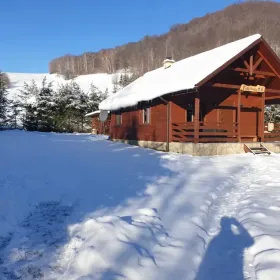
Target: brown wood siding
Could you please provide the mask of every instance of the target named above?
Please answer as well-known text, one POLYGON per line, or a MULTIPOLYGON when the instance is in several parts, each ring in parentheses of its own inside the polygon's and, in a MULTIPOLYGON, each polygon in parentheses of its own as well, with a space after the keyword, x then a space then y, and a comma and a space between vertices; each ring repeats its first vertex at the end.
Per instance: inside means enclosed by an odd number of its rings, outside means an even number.
POLYGON ((161 101, 157 100, 157 101, 150 102, 145 104, 142 104, 136 108, 125 109, 122 113, 122 124, 118 126, 116 124, 116 115, 112 111, 112 116, 110 137, 114 139, 136 140, 140 140, 160 142, 166 142, 167 130, 167 106, 161 101), (143 124, 143 118, 142 111, 145 106, 150 107, 150 124, 143 124))
POLYGON ((92 128, 95 129, 99 129, 99 115, 95 115, 97 116, 93 116, 92 119, 92 128))
POLYGON ((171 118, 172 122, 176 122, 178 123, 182 122, 186 122, 186 118, 188 105, 193 105, 194 107, 194 101, 195 95, 193 94, 182 94, 180 95, 171 97, 170 99, 171 103, 171 118))
MULTIPOLYGON (((227 89, 223 89, 203 88, 201 91, 201 99, 202 107, 206 108, 204 117, 204 121, 211 123, 220 122, 228 124, 229 130, 232 126, 232 123, 237 122, 237 101, 238 96, 236 90, 227 89)), ((259 119, 261 118, 262 106, 262 102, 261 95, 257 94, 247 93, 242 93, 241 98, 241 114, 240 125, 241 137, 251 137, 256 136, 260 137, 258 129, 259 123, 259 119)))

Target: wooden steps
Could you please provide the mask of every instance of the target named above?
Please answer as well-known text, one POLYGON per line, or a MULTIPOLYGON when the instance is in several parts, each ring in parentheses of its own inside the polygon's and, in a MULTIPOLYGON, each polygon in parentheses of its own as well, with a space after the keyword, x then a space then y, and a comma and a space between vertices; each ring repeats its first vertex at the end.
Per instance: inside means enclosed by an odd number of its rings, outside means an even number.
POLYGON ((250 145, 248 144, 244 144, 244 149, 247 154, 249 152, 254 154, 255 155, 270 155, 271 153, 266 147, 261 144, 257 145, 259 146, 255 146, 255 145, 250 147, 250 145))

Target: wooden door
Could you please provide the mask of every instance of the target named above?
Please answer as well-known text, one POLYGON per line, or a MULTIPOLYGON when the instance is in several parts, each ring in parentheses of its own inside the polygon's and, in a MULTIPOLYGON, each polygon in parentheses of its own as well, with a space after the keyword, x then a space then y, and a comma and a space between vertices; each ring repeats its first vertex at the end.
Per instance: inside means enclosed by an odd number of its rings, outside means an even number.
POLYGON ((248 108, 241 108, 240 125, 240 132, 242 141, 246 141, 253 142, 257 141, 258 135, 258 112, 256 109, 248 108))

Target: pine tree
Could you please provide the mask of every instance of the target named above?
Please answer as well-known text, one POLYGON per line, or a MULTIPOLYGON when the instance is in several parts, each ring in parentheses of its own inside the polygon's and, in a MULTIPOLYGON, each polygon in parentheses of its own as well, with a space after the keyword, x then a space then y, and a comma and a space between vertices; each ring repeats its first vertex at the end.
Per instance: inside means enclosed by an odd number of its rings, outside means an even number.
POLYGON ((9 124, 12 128, 18 128, 19 126, 18 119, 22 111, 21 102, 16 98, 10 102, 9 105, 9 116, 8 120, 9 124))
POLYGON ((107 87, 106 89, 102 95, 101 98, 100 102, 104 100, 109 96, 109 91, 107 87))
POLYGON ((73 92, 72 88, 70 84, 66 84, 60 86, 56 94, 55 95, 55 125, 58 131, 65 132, 72 132, 73 130, 72 121, 74 113, 73 103, 75 98, 73 92))
POLYGON ((95 86, 96 85, 91 84, 89 96, 88 108, 88 112, 92 112, 98 110, 99 103, 100 103, 102 99, 102 95, 103 95, 101 90, 95 86))
POLYGON ((37 96, 36 102, 37 106, 37 115, 38 130, 41 131, 48 132, 53 130, 54 128, 54 105, 55 107, 54 99, 54 95, 52 87, 52 83, 47 84, 46 79, 47 78, 44 78, 42 83, 42 87, 41 87, 37 96))
POLYGON ((76 122, 78 126, 78 131, 83 131, 84 127, 85 119, 85 115, 88 109, 89 98, 88 95, 85 94, 80 87, 76 82, 72 82, 71 85, 74 97, 73 103, 74 113, 77 119, 76 122))
POLYGON ((8 85, 6 79, 5 80, 5 75, 4 73, 0 71, 0 126, 6 124, 7 118, 7 107, 8 103, 7 94, 8 85))
POLYGON ((25 106, 25 117, 23 123, 23 128, 26 130, 30 131, 34 131, 38 130, 37 112, 37 109, 35 104, 29 103, 25 106))
POLYGON ((280 105, 269 105, 271 106, 266 106, 265 111, 265 122, 270 123, 268 122, 279 123, 280 121, 280 105))
POLYGON ((36 100, 38 96, 39 92, 39 88, 34 80, 32 80, 31 84, 24 83, 24 84, 23 88, 19 91, 20 105, 22 113, 21 114, 21 121, 23 125, 24 128, 28 130, 27 126, 28 127, 32 127, 32 131, 33 129, 35 125, 33 120, 34 116, 30 116, 31 112, 36 113, 36 100), (28 123, 31 122, 30 124, 28 123))

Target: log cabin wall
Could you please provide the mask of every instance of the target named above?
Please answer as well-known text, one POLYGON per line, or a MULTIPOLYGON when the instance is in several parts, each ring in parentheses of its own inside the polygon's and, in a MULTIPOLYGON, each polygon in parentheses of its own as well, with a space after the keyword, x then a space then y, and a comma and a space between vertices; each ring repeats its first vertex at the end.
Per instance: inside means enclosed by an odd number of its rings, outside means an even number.
POLYGON ((122 120, 120 125, 117 124, 116 115, 117 112, 112 112, 111 126, 110 137, 114 139, 133 140, 161 142, 166 142, 167 138, 167 105, 163 101, 159 100, 155 100, 152 102, 147 102, 139 104, 137 107, 129 108, 121 111, 121 118, 122 120), (146 124, 143 123, 143 108, 150 108, 150 123, 146 124))
POLYGON ((93 129, 97 129, 98 131, 99 127, 99 115, 96 115, 92 117, 92 127, 93 129))
POLYGON ((175 95, 175 96, 169 98, 169 99, 171 103, 171 122, 174 123, 182 123, 187 122, 187 117, 188 111, 191 115, 194 111, 193 107, 194 105, 194 101, 195 95, 194 93, 186 94, 175 95))

